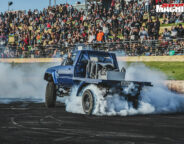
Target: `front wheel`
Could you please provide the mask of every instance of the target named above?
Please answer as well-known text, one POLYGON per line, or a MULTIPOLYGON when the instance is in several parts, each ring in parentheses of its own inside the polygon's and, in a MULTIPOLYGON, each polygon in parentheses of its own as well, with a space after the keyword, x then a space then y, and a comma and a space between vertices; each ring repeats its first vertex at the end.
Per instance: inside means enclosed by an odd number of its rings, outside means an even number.
POLYGON ((51 108, 51 107, 55 107, 56 101, 56 88, 54 83, 52 82, 48 82, 46 89, 45 98, 45 103, 46 107, 51 108))
POLYGON ((134 108, 137 109, 138 109, 139 103, 138 98, 137 98, 133 100, 132 103, 134 108))
POLYGON ((89 90, 85 90, 82 96, 82 103, 83 109, 86 114, 91 115, 93 111, 94 107, 94 96, 92 92, 90 91, 92 90, 87 89, 89 90))

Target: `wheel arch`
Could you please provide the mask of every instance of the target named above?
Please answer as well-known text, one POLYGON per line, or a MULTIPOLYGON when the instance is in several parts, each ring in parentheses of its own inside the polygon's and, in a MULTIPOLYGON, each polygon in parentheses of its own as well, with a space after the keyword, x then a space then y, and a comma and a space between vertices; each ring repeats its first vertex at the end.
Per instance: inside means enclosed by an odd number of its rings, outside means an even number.
POLYGON ((80 82, 76 95, 77 96, 79 96, 80 92, 84 89, 83 88, 89 85, 89 83, 87 83, 83 81, 84 82, 80 82))
POLYGON ((55 73, 45 73, 44 77, 44 81, 45 80, 49 82, 54 82, 55 85, 57 82, 57 80, 54 74, 55 73))

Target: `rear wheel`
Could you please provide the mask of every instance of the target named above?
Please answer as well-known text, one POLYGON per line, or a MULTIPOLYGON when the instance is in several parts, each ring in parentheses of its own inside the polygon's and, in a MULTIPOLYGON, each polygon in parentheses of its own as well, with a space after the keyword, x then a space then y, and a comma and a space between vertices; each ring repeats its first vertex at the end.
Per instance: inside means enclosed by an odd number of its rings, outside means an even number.
POLYGON ((91 115, 93 111, 94 107, 94 96, 92 92, 88 89, 89 90, 85 90, 82 96, 82 103, 83 109, 86 114, 91 115))
POLYGON ((56 88, 54 83, 52 82, 48 82, 46 89, 45 98, 45 103, 46 107, 51 108, 51 107, 55 107, 56 101, 56 88))

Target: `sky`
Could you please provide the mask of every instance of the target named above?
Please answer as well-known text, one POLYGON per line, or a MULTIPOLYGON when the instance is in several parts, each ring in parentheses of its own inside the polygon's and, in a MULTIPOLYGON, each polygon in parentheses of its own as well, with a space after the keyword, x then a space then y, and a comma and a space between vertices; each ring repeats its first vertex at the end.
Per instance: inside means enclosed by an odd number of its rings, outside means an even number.
MULTIPOLYGON (((10 6, 10 10, 27 10, 31 9, 31 10, 35 9, 42 10, 43 8, 47 8, 49 4, 49 0, 0 0, 0 12, 4 12, 8 10, 8 1, 12 1, 14 3, 12 4, 14 5, 10 6)), ((67 3, 73 4, 78 1, 83 2, 85 1, 83 0, 56 0, 56 3, 59 4, 69 2, 67 3)), ((52 5, 54 4, 54 0, 52 0, 52 5)))

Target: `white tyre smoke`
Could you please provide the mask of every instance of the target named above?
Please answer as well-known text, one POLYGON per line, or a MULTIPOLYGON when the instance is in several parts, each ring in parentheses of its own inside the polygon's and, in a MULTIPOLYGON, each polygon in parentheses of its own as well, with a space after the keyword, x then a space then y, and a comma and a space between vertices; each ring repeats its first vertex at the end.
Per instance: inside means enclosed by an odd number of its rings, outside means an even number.
MULTIPOLYGON (((164 74, 155 70, 151 70, 142 64, 133 64, 127 67, 125 63, 120 63, 120 68, 123 66, 127 68, 127 71, 125 79, 127 80, 140 81, 149 81, 153 83, 154 87, 144 87, 141 93, 141 100, 138 109, 134 109, 131 102, 127 102, 123 97, 116 94, 112 95, 109 95, 105 98, 103 97, 105 90, 101 89, 94 85, 90 85, 83 90, 89 89, 93 92, 95 99, 95 107, 93 113, 95 115, 119 115, 123 116, 139 114, 152 114, 163 113, 184 112, 184 96, 171 92, 167 87, 163 85, 162 81, 166 80, 167 78, 164 74)), ((0 103, 7 103, 13 101, 17 101, 28 99, 37 102, 44 102, 45 89, 46 85, 46 81, 43 80, 43 76, 45 71, 48 66, 42 67, 33 65, 23 66, 16 66, 12 68, 10 64, 4 64, 0 63, 0 103)), ((64 102, 66 106, 66 111, 75 113, 79 113, 84 114, 82 106, 82 98, 76 96, 77 87, 74 87, 70 96, 58 99, 60 101, 64 102)), ((129 91, 129 89, 126 90, 129 91)))
MULTIPOLYGON (((116 94, 112 95, 109 95, 105 98, 103 97, 104 89, 100 90, 97 86, 93 85, 90 85, 84 89, 89 89, 93 92, 95 99, 95 107, 93 113, 95 115, 118 115, 123 116, 139 114, 153 114, 164 113, 183 112, 184 110, 184 96, 171 92, 167 87, 163 85, 162 81, 166 80, 167 78, 164 74, 158 71, 149 69, 143 64, 133 64, 128 67, 124 64, 126 63, 121 63, 119 68, 123 67, 127 67, 127 71, 126 80, 139 81, 148 81, 152 82, 154 86, 152 87, 144 87, 141 93, 141 100, 140 100, 138 109, 134 109, 131 102, 127 102, 123 97, 116 94)), ((81 97, 77 97, 75 96, 75 92, 73 92, 71 96, 72 97, 66 97, 64 103, 65 101, 66 109, 67 111, 75 113, 79 113, 83 114, 84 113, 82 107, 82 101, 81 97)), ((131 87, 127 89, 128 92, 131 87)), ((76 91, 76 89, 73 90, 76 91)))
POLYGON ((46 69, 46 68, 35 65, 30 64, 28 65, 23 65, 13 66, 13 68, 11 64, 6 64, 0 63, 0 103, 8 103, 14 101, 24 101, 25 99, 29 99, 30 101, 39 102, 43 102, 45 93, 46 81, 43 80, 43 76, 46 69))

